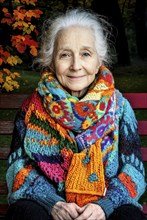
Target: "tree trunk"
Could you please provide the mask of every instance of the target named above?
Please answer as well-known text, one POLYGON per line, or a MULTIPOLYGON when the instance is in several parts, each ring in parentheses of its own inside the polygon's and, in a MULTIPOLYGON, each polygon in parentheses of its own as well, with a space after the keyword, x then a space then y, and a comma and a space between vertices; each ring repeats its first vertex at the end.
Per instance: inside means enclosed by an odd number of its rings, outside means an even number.
POLYGON ((117 0, 93 0, 91 8, 93 11, 101 15, 103 15, 107 17, 109 22, 112 24, 113 28, 113 33, 112 33, 115 39, 115 42, 114 42, 117 55, 117 61, 119 64, 126 65, 130 64, 130 58, 127 39, 125 32, 125 28, 124 27, 122 18, 119 6, 117 0))
POLYGON ((136 40, 138 55, 141 59, 145 59, 143 58, 147 57, 147 0, 136 0, 135 15, 136 34, 136 40))

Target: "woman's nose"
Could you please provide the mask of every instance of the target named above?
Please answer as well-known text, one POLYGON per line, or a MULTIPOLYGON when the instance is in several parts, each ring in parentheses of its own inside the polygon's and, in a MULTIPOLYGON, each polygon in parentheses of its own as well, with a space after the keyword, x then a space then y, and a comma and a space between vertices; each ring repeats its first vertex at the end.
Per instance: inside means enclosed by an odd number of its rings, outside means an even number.
POLYGON ((73 57, 71 64, 70 69, 76 71, 81 70, 81 62, 79 57, 73 57))

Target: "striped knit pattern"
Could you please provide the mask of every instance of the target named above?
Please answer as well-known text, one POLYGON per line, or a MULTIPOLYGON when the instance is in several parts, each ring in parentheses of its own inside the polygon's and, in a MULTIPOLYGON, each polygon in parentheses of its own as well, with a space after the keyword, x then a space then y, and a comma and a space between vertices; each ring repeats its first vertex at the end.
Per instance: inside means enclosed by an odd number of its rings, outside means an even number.
POLYGON ((16 121, 12 143, 12 149, 9 157, 7 175, 8 192, 9 204, 23 198, 35 200, 47 209, 49 213, 56 202, 61 201, 75 202, 81 206, 89 202, 93 202, 100 205, 105 210, 107 217, 112 213, 114 209, 123 204, 133 204, 140 207, 138 200, 145 190, 146 185, 144 175, 144 170, 139 145, 139 137, 137 134, 137 126, 135 117, 132 109, 130 105, 114 87, 112 74, 104 67, 102 67, 98 76, 86 95, 81 100, 72 96, 64 90, 51 73, 44 73, 40 82, 37 90, 23 105, 21 110, 16 117, 16 121), (73 181, 71 181, 73 175, 75 175, 73 181), (76 161, 79 157, 79 162, 76 161))

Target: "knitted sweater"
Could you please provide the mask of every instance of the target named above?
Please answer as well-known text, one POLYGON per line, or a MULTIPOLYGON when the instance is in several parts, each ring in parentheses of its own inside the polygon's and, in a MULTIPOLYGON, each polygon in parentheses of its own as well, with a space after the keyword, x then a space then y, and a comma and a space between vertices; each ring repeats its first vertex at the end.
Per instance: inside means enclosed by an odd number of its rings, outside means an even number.
MULTIPOLYGON (((138 202, 140 196, 144 193, 146 185, 145 180, 145 174, 140 149, 140 142, 137 130, 137 124, 134 113, 128 101, 121 96, 119 92, 115 90, 117 106, 115 121, 116 127, 115 133, 119 136, 115 150, 111 149, 111 151, 108 149, 110 145, 109 140, 107 140, 107 136, 103 139, 102 156, 102 162, 103 160, 105 178, 107 185, 107 191, 105 192, 105 196, 101 196, 99 199, 95 199, 93 203, 100 205, 103 209, 107 217, 113 212, 115 208, 124 204, 133 204, 141 208, 141 206, 138 202)), ((10 204, 22 198, 34 200, 46 208, 46 209, 50 215, 52 209, 56 202, 61 201, 66 201, 64 189, 63 191, 57 190, 57 184, 50 178, 49 178, 32 158, 31 154, 29 154, 24 146, 24 140, 26 137, 26 112, 28 115, 28 109, 30 104, 31 98, 28 98, 22 106, 16 117, 15 125, 11 147, 11 151, 9 157, 8 164, 7 177, 6 175, 9 193, 8 194, 8 199, 10 204)), ((49 157, 44 152, 41 157, 49 157)), ((40 99, 40 95, 36 92, 37 99, 40 99)), ((37 153, 37 148, 32 151, 37 153)), ((45 139, 41 143, 45 144, 45 139)), ((56 140, 51 139, 55 143, 56 140)), ((61 133, 63 131, 56 131, 61 133)))

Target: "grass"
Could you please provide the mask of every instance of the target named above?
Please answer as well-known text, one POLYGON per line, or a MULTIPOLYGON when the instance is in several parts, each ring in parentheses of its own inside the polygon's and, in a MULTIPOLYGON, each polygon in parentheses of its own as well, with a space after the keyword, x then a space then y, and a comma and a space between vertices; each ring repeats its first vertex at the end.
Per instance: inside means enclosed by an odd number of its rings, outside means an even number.
POLYGON ((114 67, 113 72, 114 77, 115 81, 115 87, 117 88, 122 92, 147 92, 147 61, 140 61, 136 60, 129 66, 118 66, 114 67))
POLYGON ((21 71, 20 72, 21 76, 18 81, 20 85, 20 89, 16 90, 15 93, 29 93, 33 92, 33 91, 37 86, 38 82, 40 78, 40 73, 33 71, 29 71, 23 70, 21 71))
MULTIPOLYGON (((133 65, 123 67, 121 66, 115 66, 112 71, 115 81, 115 87, 121 91, 122 93, 125 92, 147 92, 147 62, 140 61, 136 60, 136 61, 131 64, 133 65)), ((31 71, 21 70, 21 78, 19 79, 20 85, 21 85, 19 90, 13 92, 16 93, 32 93, 36 87, 40 78, 40 73, 31 71)), ((13 120, 15 116, 16 112, 16 111, 9 110, 4 112, 5 111, 0 110, 0 119, 4 119, 13 120)), ((11 140, 11 136, 1 136, 0 141, 0 146, 4 146, 6 143, 10 145, 11 140)), ((147 111, 135 111, 135 112, 137 119, 147 118, 147 111)), ((2 160, 2 164, 0 161, 0 166, 3 173, 1 177, 0 175, 0 179, 5 179, 5 165, 3 161, 2 160)), ((147 146, 147 137, 143 137, 141 140, 143 146, 147 146)), ((147 191, 142 197, 141 199, 141 203, 147 202, 146 201, 147 195, 147 191)), ((147 164, 145 165, 146 169, 146 178, 147 176, 147 164)), ((0 202, 1 202, 5 201, 3 199, 1 200, 0 198, 0 202)))

